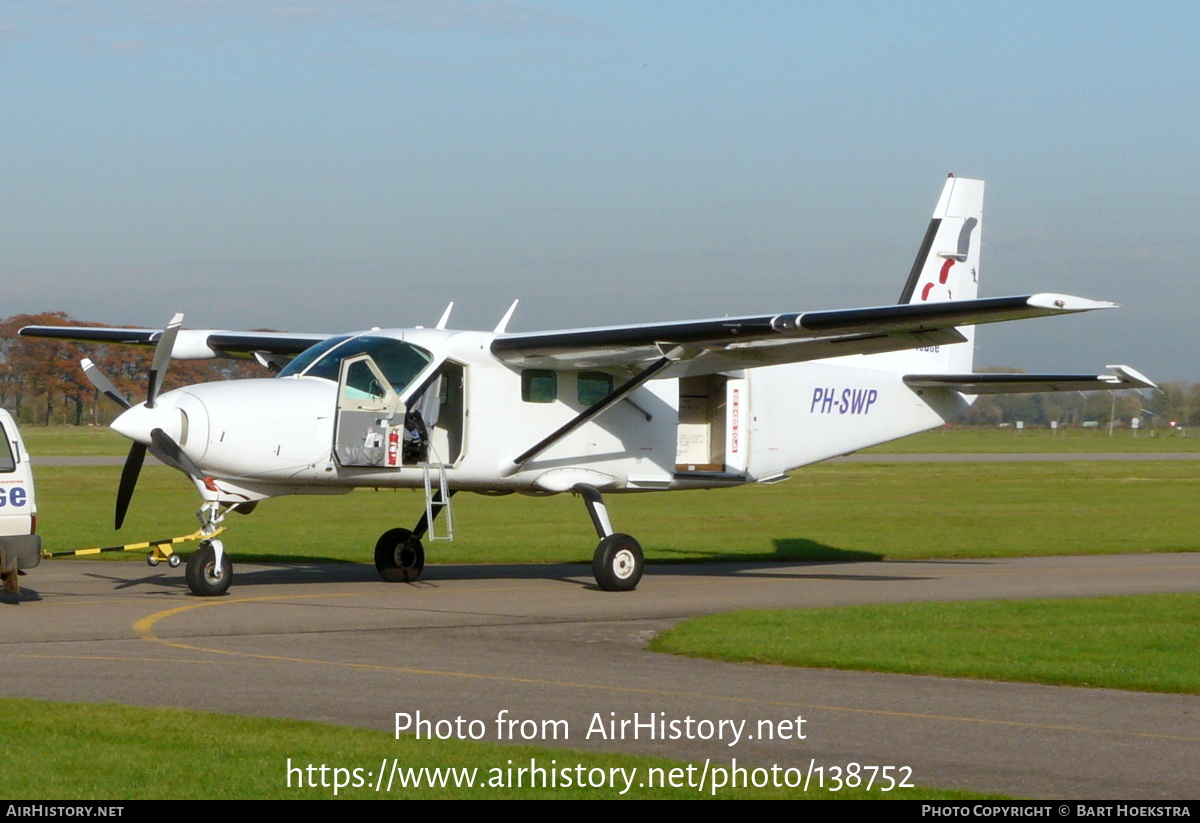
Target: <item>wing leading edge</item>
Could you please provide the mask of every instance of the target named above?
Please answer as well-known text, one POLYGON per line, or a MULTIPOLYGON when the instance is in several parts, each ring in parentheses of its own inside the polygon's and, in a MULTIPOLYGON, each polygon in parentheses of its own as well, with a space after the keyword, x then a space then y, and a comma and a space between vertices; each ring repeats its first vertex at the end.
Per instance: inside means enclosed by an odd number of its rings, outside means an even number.
MULTIPOLYGON (((1112 308, 1117 304, 1058 294, 1040 294, 924 304, 907 304, 845 310, 823 311, 499 335, 491 342, 491 351, 499 360, 514 365, 564 369, 609 368, 637 370, 669 353, 674 365, 660 376, 671 377, 964 342, 965 338, 955 327, 1112 308)), ((194 329, 180 330, 171 354, 175 359, 249 358, 261 353, 290 357, 331 336, 325 334, 194 329)), ((162 335, 162 330, 56 326, 30 326, 20 329, 20 336, 70 340, 82 342, 155 346, 162 335)), ((946 375, 966 384, 977 375, 946 375)))
MULTIPOLYGON (((311 346, 332 336, 326 334, 238 331, 202 329, 182 330, 178 332, 171 356, 176 359, 206 359, 218 357, 252 358, 256 353, 295 356, 311 346)), ((163 334, 162 329, 128 329, 101 327, 44 326, 26 326, 19 331, 20 336, 98 343, 155 346, 163 334)))
POLYGON ((1117 304, 1064 295, 1043 293, 1030 295, 923 304, 908 304, 856 309, 755 316, 503 335, 491 342, 492 353, 501 360, 516 365, 553 368, 632 367, 660 358, 669 349, 682 347, 679 363, 670 376, 702 373, 964 342, 965 338, 955 327, 1112 308, 1117 304))

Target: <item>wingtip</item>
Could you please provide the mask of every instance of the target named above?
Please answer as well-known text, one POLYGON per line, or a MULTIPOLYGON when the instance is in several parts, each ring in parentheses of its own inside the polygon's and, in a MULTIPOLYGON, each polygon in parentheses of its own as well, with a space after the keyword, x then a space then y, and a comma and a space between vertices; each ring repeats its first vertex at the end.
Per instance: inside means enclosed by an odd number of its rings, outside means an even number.
POLYGON ((1118 308, 1118 304, 1108 301, 1100 301, 1069 295, 1053 293, 1038 293, 1030 296, 1027 303, 1031 306, 1062 312, 1078 312, 1118 308))
POLYGON ((1105 366, 1120 379, 1122 383, 1134 384, 1125 386, 1127 388, 1142 388, 1157 389, 1158 387, 1156 383, 1138 371, 1126 365, 1115 364, 1110 364, 1105 366))

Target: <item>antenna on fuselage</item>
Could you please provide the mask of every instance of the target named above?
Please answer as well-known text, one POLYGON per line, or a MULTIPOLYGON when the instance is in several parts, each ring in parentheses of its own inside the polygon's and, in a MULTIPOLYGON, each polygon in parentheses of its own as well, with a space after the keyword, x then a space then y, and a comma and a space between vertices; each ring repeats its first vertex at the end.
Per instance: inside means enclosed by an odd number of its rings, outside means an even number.
POLYGON ((495 335, 505 333, 507 325, 514 313, 520 299, 515 299, 494 330, 495 335))
POLYGON ((436 325, 435 328, 440 330, 445 329, 454 305, 454 301, 450 301, 447 306, 436 325))

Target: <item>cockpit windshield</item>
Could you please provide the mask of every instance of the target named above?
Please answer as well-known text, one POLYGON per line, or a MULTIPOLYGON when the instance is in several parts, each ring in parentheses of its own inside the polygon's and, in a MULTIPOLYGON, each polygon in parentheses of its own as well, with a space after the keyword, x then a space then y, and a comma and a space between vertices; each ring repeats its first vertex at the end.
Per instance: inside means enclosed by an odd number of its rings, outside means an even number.
POLYGON ((305 350, 279 372, 278 378, 301 375, 325 378, 335 382, 339 379, 341 362, 345 358, 361 354, 369 354, 398 394, 403 394, 404 390, 432 359, 432 354, 424 349, 401 340, 378 336, 365 335, 361 336, 342 336, 330 338, 305 350))

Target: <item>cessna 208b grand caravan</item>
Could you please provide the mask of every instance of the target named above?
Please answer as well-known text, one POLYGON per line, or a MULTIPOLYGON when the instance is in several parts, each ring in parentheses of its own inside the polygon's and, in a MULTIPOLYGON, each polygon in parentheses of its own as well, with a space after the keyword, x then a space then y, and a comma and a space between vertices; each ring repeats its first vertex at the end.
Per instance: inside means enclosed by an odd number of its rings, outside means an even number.
POLYGON ((377 570, 388 581, 413 581, 425 565, 422 538, 452 537, 450 502, 456 491, 580 494, 600 539, 592 563, 596 581, 606 591, 632 590, 643 576, 643 551, 634 537, 613 530, 602 493, 710 488, 781 481, 790 470, 944 424, 984 393, 1144 388, 1154 385, 1129 367, 1111 365, 1104 375, 972 374, 974 325, 1115 307, 1110 303, 1057 294, 977 298, 984 182, 950 176, 896 306, 507 334, 512 308, 493 332, 448 330, 449 307, 435 328, 380 329, 340 335, 184 330, 177 314, 165 330, 26 326, 21 335, 156 346, 146 401, 131 405, 87 359, 84 370, 97 388, 126 409, 112 426, 133 441, 118 488, 115 523, 121 527, 146 451, 190 476, 202 497, 200 547, 189 559, 186 578, 195 595, 222 595, 230 585, 233 568, 217 534, 226 515, 282 494, 340 494, 358 487, 424 488, 425 508, 413 529, 394 528, 381 535, 374 551, 377 570), (201 384, 160 393, 164 372, 171 358, 253 357, 279 372, 273 377, 201 384), (440 536, 434 520, 445 511, 440 536))

